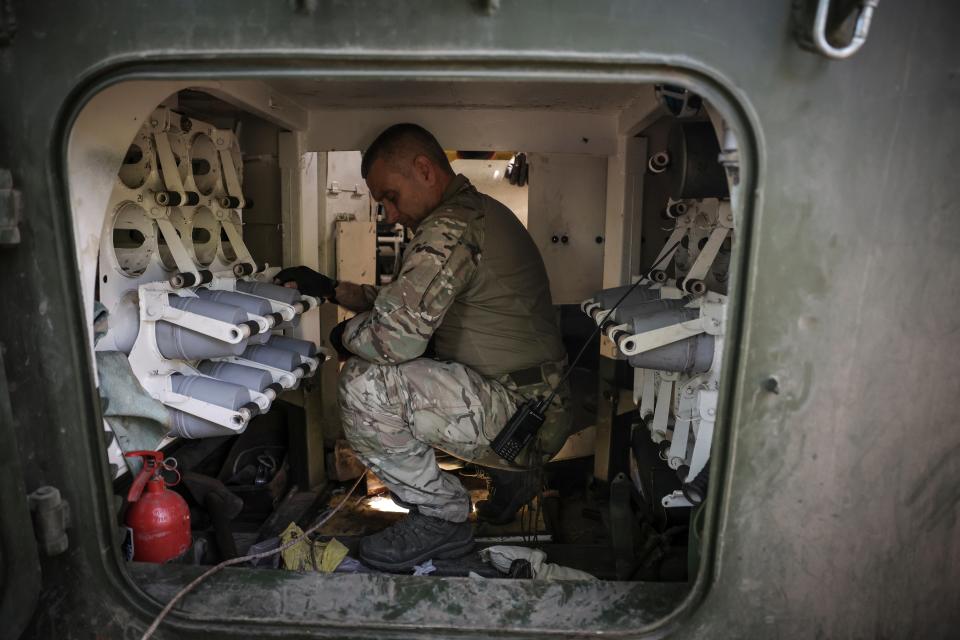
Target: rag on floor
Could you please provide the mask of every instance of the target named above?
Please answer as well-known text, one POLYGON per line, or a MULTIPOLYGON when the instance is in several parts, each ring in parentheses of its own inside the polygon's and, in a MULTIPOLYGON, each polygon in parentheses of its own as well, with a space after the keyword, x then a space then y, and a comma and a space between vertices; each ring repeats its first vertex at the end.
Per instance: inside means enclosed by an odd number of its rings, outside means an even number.
POLYGON ((319 571, 325 573, 332 573, 348 555, 348 549, 334 537, 328 541, 315 541, 305 537, 302 529, 296 523, 291 522, 281 535, 281 545, 285 545, 292 540, 300 539, 299 543, 294 544, 281 552, 284 567, 289 570, 304 571, 319 571))
POLYGON ((498 545, 482 549, 479 553, 483 561, 490 563, 500 572, 506 574, 515 560, 525 560, 529 562, 533 579, 560 580, 596 580, 595 577, 583 571, 546 562, 546 553, 541 550, 527 547, 503 545, 498 545))

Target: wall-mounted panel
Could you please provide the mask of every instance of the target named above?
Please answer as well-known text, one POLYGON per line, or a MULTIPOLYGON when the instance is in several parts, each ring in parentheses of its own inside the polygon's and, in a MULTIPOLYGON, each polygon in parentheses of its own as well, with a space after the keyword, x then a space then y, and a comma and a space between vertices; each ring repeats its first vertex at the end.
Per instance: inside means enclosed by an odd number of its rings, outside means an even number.
POLYGON ((551 283, 551 290, 554 304, 575 304, 588 297, 602 286, 607 164, 607 158, 574 154, 540 154, 530 153, 528 228, 543 257, 551 283))

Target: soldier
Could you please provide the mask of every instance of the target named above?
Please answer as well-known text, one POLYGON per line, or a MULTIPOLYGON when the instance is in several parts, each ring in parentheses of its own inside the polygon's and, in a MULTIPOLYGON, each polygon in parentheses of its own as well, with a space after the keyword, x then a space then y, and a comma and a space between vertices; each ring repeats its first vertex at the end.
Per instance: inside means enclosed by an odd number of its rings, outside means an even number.
MULTIPOLYGON (((348 359, 341 372, 339 392, 345 435, 359 457, 411 511, 404 520, 361 541, 360 558, 371 566, 390 571, 406 570, 428 559, 460 557, 473 547, 469 494, 455 476, 441 471, 435 461, 434 448, 485 466, 516 470, 540 463, 561 448, 571 426, 564 410, 566 391, 559 393, 538 436, 512 464, 502 459, 488 446, 525 398, 545 395, 560 379, 566 360, 542 258, 526 229, 506 206, 476 190, 463 175, 455 175, 443 149, 430 132, 414 124, 397 124, 383 131, 364 153, 361 170, 373 198, 382 204, 387 222, 403 224, 414 232, 396 280, 380 288, 337 281, 304 267, 285 269, 277 278, 358 313, 331 333, 331 343, 348 359), (432 339, 437 358, 422 357, 432 339)), ((503 492, 490 503, 477 505, 496 519, 511 519, 526 500, 503 492)))

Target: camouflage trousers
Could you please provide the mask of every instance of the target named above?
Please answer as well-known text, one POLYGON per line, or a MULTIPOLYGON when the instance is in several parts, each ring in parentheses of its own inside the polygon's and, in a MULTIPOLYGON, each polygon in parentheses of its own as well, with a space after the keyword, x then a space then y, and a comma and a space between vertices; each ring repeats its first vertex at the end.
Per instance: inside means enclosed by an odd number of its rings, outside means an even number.
POLYGON ((524 396, 506 384, 483 376, 462 364, 422 358, 395 365, 378 365, 354 356, 344 365, 340 377, 339 400, 346 437, 360 459, 402 500, 417 506, 421 513, 455 522, 466 521, 470 511, 469 494, 456 477, 441 470, 436 463, 434 447, 459 458, 487 466, 510 466, 492 451, 489 445, 515 411, 524 396))

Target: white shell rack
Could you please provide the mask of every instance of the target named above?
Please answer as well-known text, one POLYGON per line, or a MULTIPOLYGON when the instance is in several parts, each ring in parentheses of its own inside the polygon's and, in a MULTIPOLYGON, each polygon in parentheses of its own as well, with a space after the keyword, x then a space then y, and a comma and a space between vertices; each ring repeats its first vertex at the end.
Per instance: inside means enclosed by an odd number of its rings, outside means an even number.
MULTIPOLYGON (((729 252, 726 248, 734 227, 730 202, 707 199, 700 201, 679 201, 668 204, 667 216, 675 221, 670 235, 654 262, 655 269, 635 283, 601 291, 581 304, 581 309, 598 324, 621 358, 625 358, 634 369, 634 400, 639 406, 639 413, 654 442, 660 444, 667 464, 680 473, 685 486, 693 482, 709 460, 716 415, 726 313, 726 284, 729 252), (672 265, 676 278, 667 275, 672 265)), ((693 504, 684 492, 678 491, 663 498, 664 507, 689 507, 693 504)))
POLYGON ((296 325, 301 315, 319 304, 319 300, 270 282, 277 269, 258 266, 243 243, 241 210, 253 204, 242 194, 242 157, 234 134, 161 107, 152 113, 131 144, 111 195, 100 251, 98 281, 99 299, 110 312, 108 333, 97 343, 97 350, 120 350, 128 355, 131 367, 145 390, 171 410, 172 436, 195 438, 241 433, 254 416, 269 410, 272 402, 283 390, 297 388, 301 379, 314 375, 326 354, 312 343, 272 333, 296 325))

